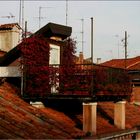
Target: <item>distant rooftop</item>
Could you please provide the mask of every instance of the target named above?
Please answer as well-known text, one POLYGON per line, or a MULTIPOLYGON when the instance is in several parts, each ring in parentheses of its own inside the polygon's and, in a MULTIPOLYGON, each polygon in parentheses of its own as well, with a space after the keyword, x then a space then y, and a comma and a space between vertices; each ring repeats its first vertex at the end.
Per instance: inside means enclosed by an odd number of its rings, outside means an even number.
MULTIPOLYGON (((132 58, 128 58, 126 61, 126 68, 130 70, 140 70, 140 56, 139 56, 132 58)), ((125 68, 125 59, 113 59, 108 61, 107 61, 103 63, 102 64, 102 65, 111 67, 120 68, 125 68)))

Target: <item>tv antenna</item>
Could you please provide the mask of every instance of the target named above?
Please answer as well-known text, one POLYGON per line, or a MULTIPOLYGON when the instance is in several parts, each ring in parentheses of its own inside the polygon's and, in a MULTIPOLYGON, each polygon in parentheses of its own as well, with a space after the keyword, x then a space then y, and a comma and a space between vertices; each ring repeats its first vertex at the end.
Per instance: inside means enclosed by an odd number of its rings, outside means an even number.
POLYGON ((125 50, 125 65, 124 66, 126 70, 127 67, 127 61, 128 51, 127 53, 128 41, 127 42, 129 35, 127 35, 127 31, 125 31, 125 38, 124 38, 121 40, 123 43, 125 50))
POLYGON ((50 8, 54 8, 52 7, 44 7, 40 6, 39 9, 39 17, 36 18, 39 18, 39 30, 41 26, 41 20, 42 18, 46 18, 47 17, 42 17, 41 14, 41 10, 47 8, 45 9, 50 8))
POLYGON ((78 20, 81 20, 82 25, 81 28, 81 33, 80 31, 82 38, 81 36, 82 40, 79 42, 82 42, 82 52, 84 52, 84 42, 85 44, 84 37, 84 19, 82 18, 78 20))
POLYGON ((1 18, 8 18, 9 19, 14 18, 14 22, 15 21, 15 17, 12 13, 8 13, 10 14, 6 16, 1 16, 1 18))
POLYGON ((84 18, 80 19, 82 23, 82 32, 81 30, 82 38, 82 53, 84 50, 84 19, 82 19, 84 18))

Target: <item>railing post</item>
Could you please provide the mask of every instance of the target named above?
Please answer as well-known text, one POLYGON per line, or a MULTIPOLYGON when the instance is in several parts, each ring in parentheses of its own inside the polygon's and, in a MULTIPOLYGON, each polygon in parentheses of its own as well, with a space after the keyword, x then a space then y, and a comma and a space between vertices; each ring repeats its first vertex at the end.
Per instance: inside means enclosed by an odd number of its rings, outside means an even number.
POLYGON ((90 133, 91 135, 96 134, 96 116, 97 112, 96 114, 97 110, 97 103, 83 103, 83 131, 86 133, 90 133))

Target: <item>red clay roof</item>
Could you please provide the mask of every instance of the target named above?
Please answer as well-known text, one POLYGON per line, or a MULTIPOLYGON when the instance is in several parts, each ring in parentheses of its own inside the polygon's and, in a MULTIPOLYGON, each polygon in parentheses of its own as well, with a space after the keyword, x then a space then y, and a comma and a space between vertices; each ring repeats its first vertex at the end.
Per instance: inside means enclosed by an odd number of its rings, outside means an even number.
POLYGON ((12 86, 4 82, 4 84, 0 86, 0 138, 5 139, 9 138, 14 139, 14 138, 35 139, 55 139, 53 138, 62 139, 74 138, 78 136, 78 135, 83 136, 84 134, 82 131, 74 127, 74 124, 69 125, 71 121, 68 117, 65 121, 65 117, 66 118, 64 114, 58 113, 54 111, 47 109, 41 110, 32 106, 29 104, 25 102, 16 95, 15 96, 15 92, 17 92, 15 88, 11 87, 12 86), (64 122, 68 122, 69 123, 64 123, 64 122), (54 115, 57 114, 56 116, 54 115), (61 115, 61 120, 60 118, 61 115))
POLYGON ((0 30, 8 29, 12 29, 15 25, 18 29, 22 29, 21 28, 18 23, 10 23, 8 24, 4 24, 0 25, 0 30))
MULTIPOLYGON (((118 129, 115 125, 114 127, 114 103, 112 102, 98 102, 97 109, 97 136, 96 134, 97 138, 99 136, 103 136, 110 135, 114 133, 119 133, 123 131, 121 130, 122 129, 118 129)), ((128 130, 132 130, 136 128, 138 126, 140 126, 140 107, 129 103, 127 101, 126 106, 126 128, 124 131, 123 129, 124 132, 128 130)), ((83 118, 82 114, 78 114, 80 115, 77 115, 77 117, 82 123, 83 118)), ((95 138, 94 136, 93 138, 95 138)))
MULTIPOLYGON (((77 125, 75 121, 71 119, 63 113, 50 108, 45 108, 39 109, 32 106, 25 102, 16 95, 15 95, 18 91, 18 89, 13 86, 9 85, 8 83, 4 83, 4 84, 0 86, 0 138, 6 139, 9 138, 25 138, 30 139, 28 138, 34 139, 38 138, 39 139, 50 139, 55 138, 59 139, 74 138, 78 136, 82 136, 83 138, 84 134, 82 131, 82 127, 81 130, 74 127, 77 125)), ((114 133, 118 133, 122 131, 123 130, 118 129, 113 123, 114 115, 114 103, 112 102, 98 102, 97 111, 97 136, 105 135, 114 133)), ((132 129, 138 126, 140 126, 140 107, 136 106, 132 104, 126 103, 126 129, 132 129)), ((82 114, 80 114, 75 116, 82 124, 83 117, 82 114)))
MULTIPOLYGON (((125 106, 126 108, 126 129, 134 128, 135 127, 140 126, 140 107, 129 103, 127 102, 125 106)), ((112 119, 113 121, 114 115, 113 111, 114 109, 114 103, 108 102, 102 102, 104 103, 99 103, 99 107, 107 114, 108 118, 112 119)))
MULTIPOLYGON (((126 61, 126 63, 127 69, 134 70, 140 70, 140 56, 139 56, 132 58, 128 58, 126 61)), ((125 59, 112 59, 112 60, 102 63, 102 65, 111 67, 120 68, 125 68, 125 59)))

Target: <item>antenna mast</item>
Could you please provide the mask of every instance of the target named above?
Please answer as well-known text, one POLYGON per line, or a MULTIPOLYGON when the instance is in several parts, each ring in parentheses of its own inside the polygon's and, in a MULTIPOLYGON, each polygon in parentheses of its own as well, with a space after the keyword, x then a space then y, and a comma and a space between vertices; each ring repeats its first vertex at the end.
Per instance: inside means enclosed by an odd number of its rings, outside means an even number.
POLYGON ((39 18, 39 30, 41 26, 41 19, 46 17, 42 17, 41 14, 41 10, 44 8, 54 8, 52 7, 44 7, 40 6, 39 9, 39 17, 36 18, 39 18))
POLYGON ((93 64, 93 17, 91 17, 91 61, 93 64))
POLYGON ((66 0, 66 26, 67 26, 68 14, 68 0, 66 0))
POLYGON ((20 0, 20 4, 19 11, 19 24, 21 27, 21 7, 22 5, 21 0, 20 0))
POLYGON ((127 31, 125 31, 125 41, 124 45, 125 49, 125 70, 127 66, 126 62, 127 64, 127 31))
POLYGON ((22 0, 22 29, 24 32, 24 0, 22 0))
POLYGON ((127 35, 127 31, 125 31, 125 38, 121 40, 124 44, 125 52, 124 65, 125 70, 127 67, 127 44, 128 44, 127 40, 128 36, 127 35))
POLYGON ((40 30, 41 22, 41 5, 39 8, 39 28, 40 30))
POLYGON ((82 38, 82 53, 84 50, 84 19, 83 18, 81 19, 82 25, 82 32, 81 30, 82 38))

